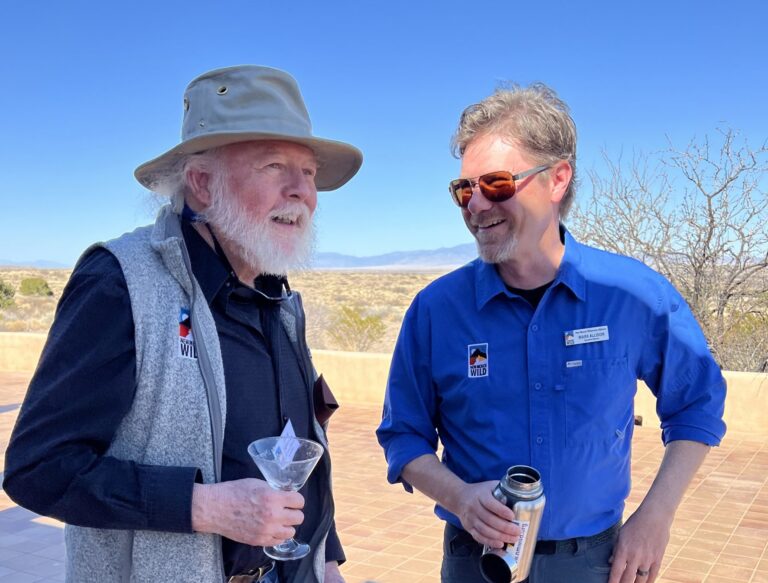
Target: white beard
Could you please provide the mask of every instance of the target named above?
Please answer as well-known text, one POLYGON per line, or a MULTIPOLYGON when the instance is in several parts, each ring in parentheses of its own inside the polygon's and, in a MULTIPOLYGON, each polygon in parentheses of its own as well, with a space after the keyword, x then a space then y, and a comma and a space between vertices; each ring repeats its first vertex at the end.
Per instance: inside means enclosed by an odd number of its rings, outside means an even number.
MULTIPOLYGON (((485 263, 498 264, 508 261, 513 258, 518 244, 518 234, 515 227, 513 226, 503 241, 499 241, 498 235, 494 234, 488 234, 481 230, 477 230, 474 234, 478 254, 485 263)), ((465 217, 465 222, 470 230, 477 229, 479 225, 487 224, 493 219, 498 218, 487 213, 472 217, 465 217)), ((511 219, 507 219, 508 224, 511 219)))
POLYGON ((236 248, 241 260, 261 274, 286 275, 288 270, 300 270, 309 268, 315 245, 315 227, 309 210, 304 204, 294 202, 288 203, 278 210, 273 210, 267 217, 260 219, 253 218, 248 211, 216 184, 211 184, 211 190, 213 202, 203 215, 205 220, 213 227, 217 235, 223 238, 236 248), (297 232, 289 242, 272 219, 278 217, 291 219, 298 222, 297 232))

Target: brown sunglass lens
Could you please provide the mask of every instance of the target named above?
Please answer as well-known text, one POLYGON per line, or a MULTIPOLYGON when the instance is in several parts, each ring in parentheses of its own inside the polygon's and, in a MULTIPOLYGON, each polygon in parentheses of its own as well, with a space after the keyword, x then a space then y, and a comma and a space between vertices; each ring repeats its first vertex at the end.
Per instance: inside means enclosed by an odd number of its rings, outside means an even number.
POLYGON ((513 196, 515 192, 515 183, 511 174, 504 172, 496 172, 483 175, 479 179, 479 185, 482 193, 490 202, 499 202, 507 200, 513 196))
POLYGON ((472 195, 472 185, 470 181, 466 179, 458 179, 451 182, 451 191, 456 202, 463 208, 467 206, 472 195))

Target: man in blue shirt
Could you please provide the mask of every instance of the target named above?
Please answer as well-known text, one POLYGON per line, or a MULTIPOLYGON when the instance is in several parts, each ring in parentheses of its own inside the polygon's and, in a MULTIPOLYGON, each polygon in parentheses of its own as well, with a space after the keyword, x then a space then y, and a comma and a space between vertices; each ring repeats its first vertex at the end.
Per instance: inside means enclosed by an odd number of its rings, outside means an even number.
POLYGON ((722 418, 726 383, 686 302, 665 278, 639 262, 579 244, 561 224, 572 203, 575 187, 576 131, 566 105, 545 85, 499 91, 464 111, 453 144, 462 161, 461 178, 450 182, 450 191, 476 241, 480 258, 437 280, 417 295, 406 315, 393 358, 378 438, 387 456, 389 481, 418 489, 437 502, 436 513, 446 521, 442 582, 483 582, 478 566, 483 544, 496 548, 517 540, 520 531, 511 510, 491 496, 492 489, 510 465, 528 464, 540 471, 547 499, 529 583, 650 583, 657 577, 677 505, 710 446, 718 445, 726 430, 722 418), (622 525, 623 503, 630 490, 630 452, 636 379, 642 379, 655 394, 666 451, 654 483, 637 511, 622 525), (435 456, 439 438, 443 446, 442 461, 435 456))

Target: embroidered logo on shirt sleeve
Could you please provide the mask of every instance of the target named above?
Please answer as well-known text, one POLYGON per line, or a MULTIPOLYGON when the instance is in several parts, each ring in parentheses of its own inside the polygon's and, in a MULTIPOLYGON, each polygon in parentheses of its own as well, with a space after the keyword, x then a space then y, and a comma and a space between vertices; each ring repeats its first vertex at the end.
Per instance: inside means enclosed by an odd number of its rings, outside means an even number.
POLYGON ((197 352, 193 333, 189 308, 181 307, 179 317, 179 356, 183 358, 192 359, 197 359, 197 352))
POLYGON ((489 373, 489 358, 488 343, 480 343, 478 344, 472 344, 468 345, 468 378, 474 378, 487 377, 489 373))

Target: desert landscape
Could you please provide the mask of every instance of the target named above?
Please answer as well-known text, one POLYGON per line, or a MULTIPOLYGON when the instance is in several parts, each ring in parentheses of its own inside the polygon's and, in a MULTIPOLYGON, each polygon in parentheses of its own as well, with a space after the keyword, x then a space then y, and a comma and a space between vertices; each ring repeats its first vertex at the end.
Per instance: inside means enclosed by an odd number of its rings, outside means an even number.
MULTIPOLYGON (((446 271, 410 271, 406 272, 378 271, 317 270, 293 274, 288 278, 293 289, 301 292, 307 315, 307 336, 311 348, 378 352, 392 352, 403 316, 415 294, 446 271), (342 317, 343 307, 353 319, 342 317)), ((0 280, 15 290, 13 305, 0 310, 0 331, 15 332, 47 332, 52 322, 58 300, 71 273, 71 269, 43 269, 0 267, 0 280), (22 295, 19 291, 22 281, 29 278, 42 278, 47 282, 53 296, 22 295)))

